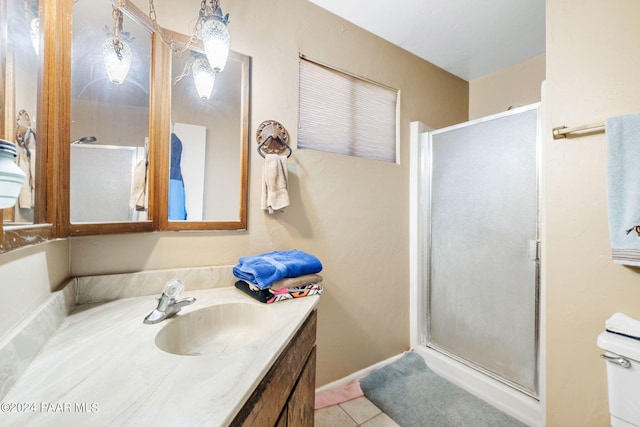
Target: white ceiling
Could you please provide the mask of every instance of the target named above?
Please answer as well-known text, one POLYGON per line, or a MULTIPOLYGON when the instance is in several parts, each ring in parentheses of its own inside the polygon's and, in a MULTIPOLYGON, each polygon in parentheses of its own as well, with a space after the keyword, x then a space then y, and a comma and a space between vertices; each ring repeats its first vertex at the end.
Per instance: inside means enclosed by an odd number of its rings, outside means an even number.
POLYGON ((395 0, 391 1, 373 0, 309 0, 321 7, 462 78, 469 81, 531 58, 545 52, 545 0, 395 0))

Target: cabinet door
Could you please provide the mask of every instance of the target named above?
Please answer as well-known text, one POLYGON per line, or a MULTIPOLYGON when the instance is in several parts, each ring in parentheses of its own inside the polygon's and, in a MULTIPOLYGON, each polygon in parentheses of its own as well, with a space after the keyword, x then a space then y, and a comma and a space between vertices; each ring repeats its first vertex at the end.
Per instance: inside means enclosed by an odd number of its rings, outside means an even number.
POLYGON ((313 425, 313 421, 315 377, 315 346, 317 315, 315 309, 309 316, 280 356, 257 387, 231 423, 231 427, 238 426, 284 426, 307 427, 313 425), (295 419, 308 420, 302 423, 293 422, 291 413, 295 419), (294 400, 293 406, 289 401, 290 398, 294 400), (294 399, 291 394, 297 395, 294 399))
POLYGON ((288 426, 313 426, 314 418, 315 382, 316 351, 316 347, 314 346, 300 375, 297 383, 290 397, 287 405, 288 421, 288 426))
POLYGON ((280 415, 274 427, 288 427, 288 406, 285 405, 285 406, 280 415))

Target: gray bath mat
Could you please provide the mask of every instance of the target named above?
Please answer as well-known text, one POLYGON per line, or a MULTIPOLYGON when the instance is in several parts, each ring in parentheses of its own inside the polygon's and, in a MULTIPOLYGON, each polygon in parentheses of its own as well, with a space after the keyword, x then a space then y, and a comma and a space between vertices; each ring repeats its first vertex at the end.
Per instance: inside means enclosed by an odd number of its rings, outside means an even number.
POLYGON ((429 369, 421 356, 413 352, 408 352, 396 361, 372 373, 359 382, 366 397, 402 427, 520 427, 526 425, 495 408, 487 403, 439 376, 429 369))

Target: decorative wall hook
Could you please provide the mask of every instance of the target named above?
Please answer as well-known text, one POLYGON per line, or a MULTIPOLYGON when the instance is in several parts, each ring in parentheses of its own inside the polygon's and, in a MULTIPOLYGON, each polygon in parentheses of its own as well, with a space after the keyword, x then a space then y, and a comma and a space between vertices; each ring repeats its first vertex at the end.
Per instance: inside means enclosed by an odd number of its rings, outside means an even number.
POLYGON ((264 158, 266 154, 276 154, 281 155, 288 150, 287 158, 291 156, 292 150, 288 144, 289 140, 289 134, 282 124, 274 120, 268 120, 261 123, 258 128, 256 134, 256 140, 258 144, 257 151, 264 158))

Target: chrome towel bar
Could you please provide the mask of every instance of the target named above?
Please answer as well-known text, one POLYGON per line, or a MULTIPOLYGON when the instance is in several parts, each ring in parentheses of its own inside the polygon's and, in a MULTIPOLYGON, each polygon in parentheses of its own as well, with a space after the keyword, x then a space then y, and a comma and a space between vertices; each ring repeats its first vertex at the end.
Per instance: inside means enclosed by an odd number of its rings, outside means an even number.
POLYGON ((575 136, 581 136, 585 134, 589 134, 605 132, 605 126, 604 122, 595 123, 571 128, 564 126, 553 128, 553 139, 562 139, 574 136, 573 134, 580 134, 575 136))

